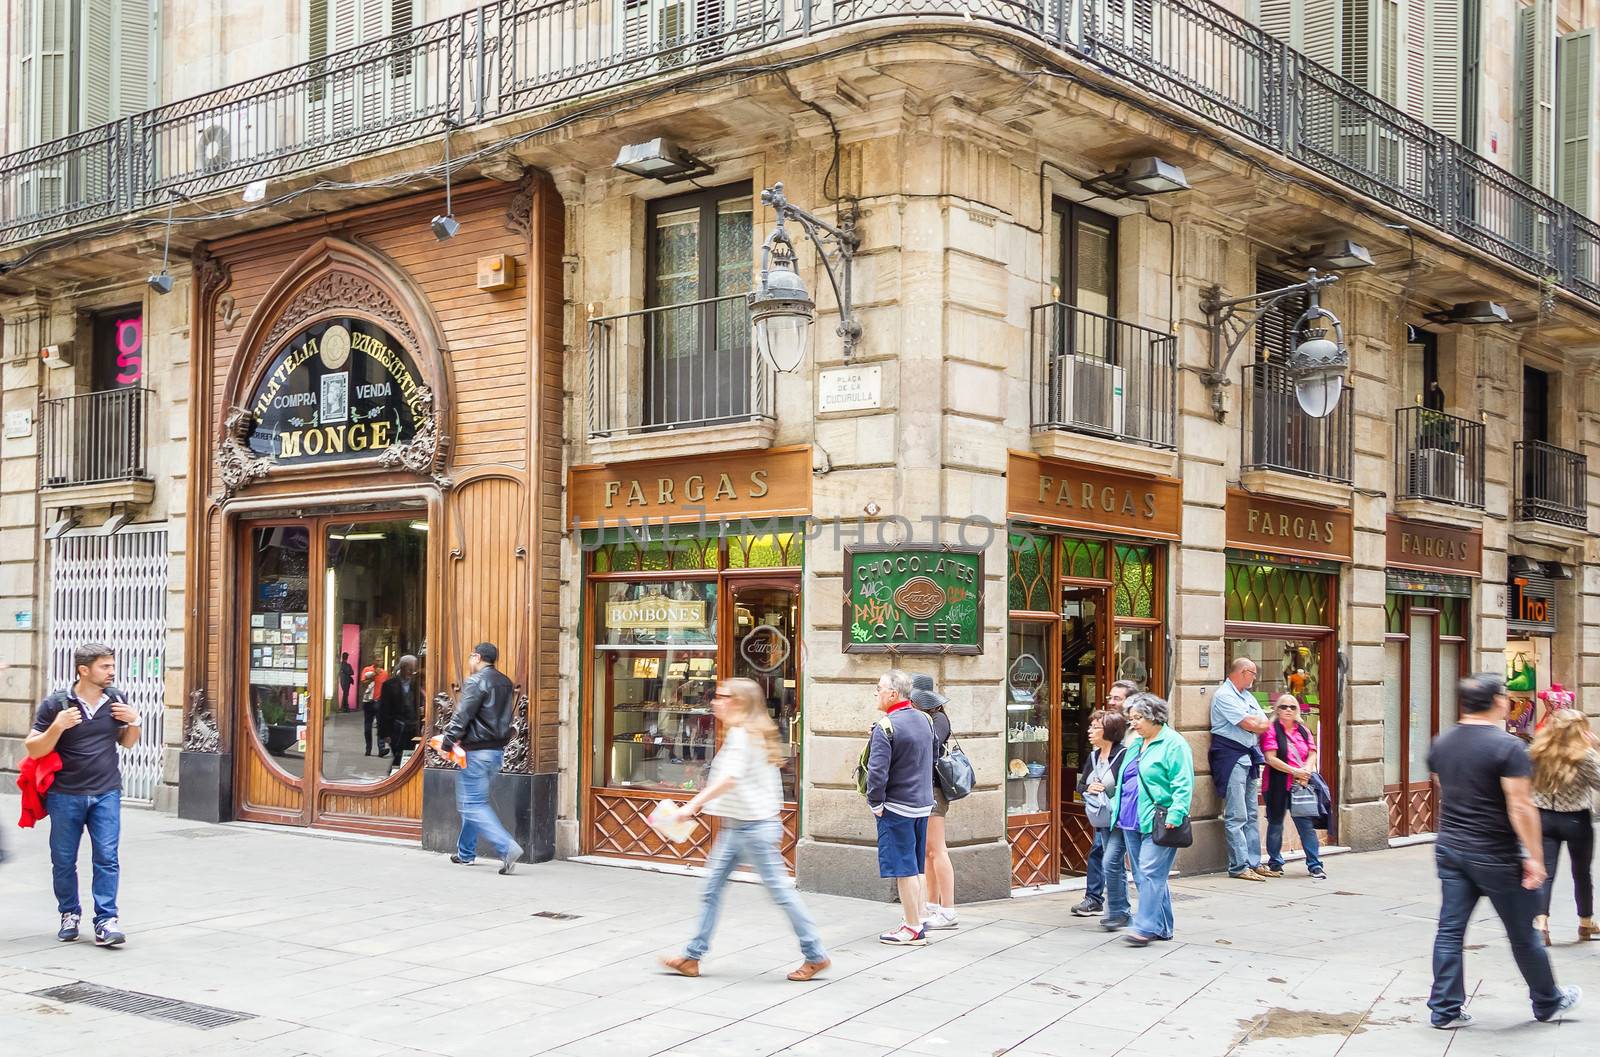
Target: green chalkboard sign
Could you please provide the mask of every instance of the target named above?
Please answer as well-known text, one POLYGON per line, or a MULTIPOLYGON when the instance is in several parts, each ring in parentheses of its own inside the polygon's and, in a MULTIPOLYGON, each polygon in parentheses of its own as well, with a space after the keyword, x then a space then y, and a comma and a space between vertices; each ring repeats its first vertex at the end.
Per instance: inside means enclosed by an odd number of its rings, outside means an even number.
POLYGON ((983 562, 980 548, 912 545, 846 547, 843 629, 843 653, 980 654, 983 650, 983 562))

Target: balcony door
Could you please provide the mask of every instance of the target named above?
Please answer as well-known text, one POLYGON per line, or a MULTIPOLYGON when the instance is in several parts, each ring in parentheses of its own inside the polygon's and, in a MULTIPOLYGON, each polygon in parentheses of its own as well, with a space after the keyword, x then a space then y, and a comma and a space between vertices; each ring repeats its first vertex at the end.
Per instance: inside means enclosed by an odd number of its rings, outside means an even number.
POLYGON ((1132 432, 1126 417, 1142 410, 1127 405, 1128 369, 1138 370, 1139 358, 1123 356, 1117 342, 1117 230, 1115 218, 1083 206, 1057 199, 1052 209, 1050 242, 1052 297, 1059 305, 1048 380, 1052 411, 1065 426, 1116 435, 1132 432))
POLYGON ((651 202, 648 212, 647 247, 647 295, 649 311, 643 333, 643 425, 647 428, 666 428, 732 421, 749 415, 752 407, 750 326, 744 296, 752 287, 753 213, 751 185, 744 184, 651 202))
POLYGON ((67 415, 72 441, 67 465, 59 465, 54 458, 47 474, 47 484, 82 484, 143 476, 144 470, 143 405, 139 398, 144 382, 143 324, 141 304, 94 314, 91 321, 92 335, 90 390, 56 406, 67 415))

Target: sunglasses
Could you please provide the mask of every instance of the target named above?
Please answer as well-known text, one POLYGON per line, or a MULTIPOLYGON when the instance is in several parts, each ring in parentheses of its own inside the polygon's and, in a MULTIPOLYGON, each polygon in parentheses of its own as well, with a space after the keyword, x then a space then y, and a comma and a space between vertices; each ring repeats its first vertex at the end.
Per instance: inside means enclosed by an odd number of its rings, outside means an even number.
POLYGON ((1276 707, 1280 711, 1289 711, 1298 712, 1299 710, 1298 706, 1292 705, 1280 705, 1276 707))

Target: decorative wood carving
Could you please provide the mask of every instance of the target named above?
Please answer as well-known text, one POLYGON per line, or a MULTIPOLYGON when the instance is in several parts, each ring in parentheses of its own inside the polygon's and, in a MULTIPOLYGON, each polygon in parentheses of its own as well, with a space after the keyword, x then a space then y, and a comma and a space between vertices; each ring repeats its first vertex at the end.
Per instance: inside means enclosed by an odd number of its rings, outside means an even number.
POLYGON ((425 766, 438 768, 454 766, 431 746, 431 737, 442 735, 453 717, 456 706, 455 701, 448 692, 441 690, 435 694, 433 700, 431 730, 428 738, 424 743, 426 747, 426 757, 425 766))
POLYGON ((231 269, 225 261, 211 254, 204 246, 195 248, 192 257, 192 277, 198 288, 201 306, 209 305, 211 297, 231 284, 231 269))
POLYGON ((223 438, 215 454, 220 498, 225 499, 244 486, 265 476, 272 465, 269 459, 256 455, 248 446, 248 437, 252 428, 251 416, 244 408, 235 407, 230 409, 225 419, 223 438))
POLYGON ((279 316, 259 348, 266 353, 272 353, 282 340, 299 329, 302 324, 319 313, 331 310, 363 312, 387 323, 413 354, 419 349, 419 342, 410 324, 400 309, 382 289, 364 277, 345 271, 332 271, 314 281, 298 294, 279 316))
POLYGON ((189 752, 220 753, 220 731, 204 688, 196 688, 189 694, 189 707, 185 716, 183 749, 189 752))
POLYGON ((527 237, 531 229, 531 212, 536 193, 535 175, 531 172, 525 172, 519 183, 518 189, 508 205, 505 224, 505 228, 509 232, 527 237))
POLYGON ((443 472, 448 453, 448 443, 444 436, 442 414, 434 406, 432 389, 423 385, 418 391, 422 415, 415 432, 409 440, 401 444, 394 444, 384 451, 379 460, 381 466, 399 468, 430 479, 442 489, 447 491, 453 483, 443 472))
POLYGON ((514 705, 512 740, 507 744, 501 769, 503 773, 527 774, 532 772, 531 746, 528 721, 528 695, 519 689, 514 705))

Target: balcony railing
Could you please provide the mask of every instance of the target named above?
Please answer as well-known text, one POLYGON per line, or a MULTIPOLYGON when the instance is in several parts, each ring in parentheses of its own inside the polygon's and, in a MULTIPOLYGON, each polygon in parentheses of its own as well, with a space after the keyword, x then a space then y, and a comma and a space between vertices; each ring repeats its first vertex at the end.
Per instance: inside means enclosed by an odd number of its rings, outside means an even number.
POLYGON ((1241 397, 1244 407, 1242 466, 1245 470, 1264 469, 1346 484, 1352 481, 1352 420, 1353 394, 1347 390, 1332 414, 1320 419, 1306 415, 1297 402, 1293 377, 1284 366, 1270 362, 1257 362, 1244 367, 1241 397))
POLYGON ((978 20, 1006 26, 1310 167, 1415 219, 1467 241, 1488 254, 1600 304, 1600 226, 1209 0, 751 0, 709 5, 677 0, 499 0, 487 5, 307 63, 0 157, 0 240, 11 242, 109 221, 129 212, 166 205, 170 191, 193 196, 341 162, 440 133, 446 119, 470 126, 606 92, 653 77, 686 71, 835 28, 893 18, 978 20))
POLYGON ((1482 423, 1414 405, 1396 411, 1397 497, 1404 499, 1419 499, 1481 509, 1484 505, 1485 475, 1485 428, 1482 423))
POLYGON ((1031 375, 1034 429, 1062 429, 1165 448, 1175 447, 1176 397, 1176 342, 1174 336, 1062 303, 1050 303, 1033 308, 1031 375))
POLYGON ((752 351, 750 319, 745 294, 738 294, 596 318, 589 324, 589 436, 596 437, 622 436, 691 427, 772 419, 776 379, 774 369, 752 351))
POLYGON ((151 390, 140 388, 120 388, 42 401, 44 445, 40 485, 45 489, 112 482, 150 479, 146 458, 145 430, 151 390))
POLYGON ((1517 520, 1537 521, 1582 529, 1587 527, 1588 517, 1586 493, 1587 461, 1584 455, 1538 441, 1526 441, 1515 444, 1517 490, 1516 513, 1517 520))

